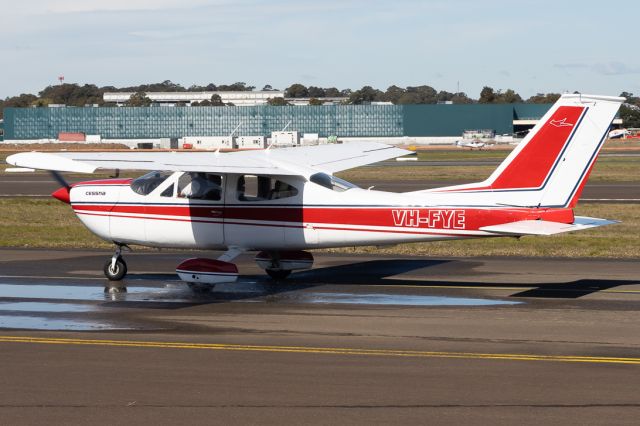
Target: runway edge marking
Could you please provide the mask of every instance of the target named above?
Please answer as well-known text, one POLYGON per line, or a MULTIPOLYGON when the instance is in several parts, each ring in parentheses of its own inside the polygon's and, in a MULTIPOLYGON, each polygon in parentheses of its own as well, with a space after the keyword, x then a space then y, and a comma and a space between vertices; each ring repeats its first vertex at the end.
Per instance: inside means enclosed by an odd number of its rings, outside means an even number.
POLYGON ((547 355, 525 354, 454 352, 434 351, 421 351, 347 348, 254 345, 204 343, 170 342, 88 339, 56 338, 45 338, 21 336, 0 336, 0 343, 21 343, 67 345, 80 346, 95 346, 151 348, 186 349, 199 349, 210 350, 272 352, 372 356, 430 358, 486 359, 501 360, 590 363, 640 365, 640 358, 561 355, 547 355))

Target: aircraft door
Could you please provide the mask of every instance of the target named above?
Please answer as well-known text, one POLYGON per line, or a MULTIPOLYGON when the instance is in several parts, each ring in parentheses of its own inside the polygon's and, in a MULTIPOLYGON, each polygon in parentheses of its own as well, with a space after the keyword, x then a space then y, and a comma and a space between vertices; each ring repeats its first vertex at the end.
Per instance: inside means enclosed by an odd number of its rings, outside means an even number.
POLYGON ((173 181, 165 184, 163 188, 159 188, 156 195, 160 200, 157 206, 153 205, 148 205, 148 217, 146 225, 148 238, 152 237, 156 244, 166 246, 208 249, 221 248, 224 243, 223 223, 224 215, 225 176, 220 174, 197 172, 175 173, 173 181), (160 215, 162 219, 158 221, 156 215, 160 215))
POLYGON ((188 200, 190 224, 196 248, 221 248, 224 244, 224 227, 223 229, 226 176, 221 174, 209 173, 189 172, 184 174, 178 179, 177 194, 178 200, 188 200))
POLYGON ((225 221, 224 228, 226 244, 258 249, 281 248, 285 246, 285 229, 301 222, 301 209, 296 204, 301 195, 290 177, 247 175, 231 175, 226 188, 227 195, 225 207, 225 221))

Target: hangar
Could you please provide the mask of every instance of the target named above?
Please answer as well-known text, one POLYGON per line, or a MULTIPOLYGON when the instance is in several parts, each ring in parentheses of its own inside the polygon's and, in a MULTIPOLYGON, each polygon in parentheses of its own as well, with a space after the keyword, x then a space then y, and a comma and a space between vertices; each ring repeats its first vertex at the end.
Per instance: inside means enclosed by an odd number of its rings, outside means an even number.
POLYGON ((332 136, 340 138, 408 138, 460 137, 464 131, 472 129, 489 129, 498 134, 513 134, 534 124, 550 108, 551 104, 447 104, 425 105, 333 105, 242 106, 201 106, 99 107, 66 107, 8 108, 4 109, 4 141, 29 141, 56 140, 61 133, 83 133, 87 135, 97 135, 99 140, 108 141, 178 138, 193 136, 227 136, 233 133, 237 136, 260 135, 265 137, 285 129, 303 134, 316 134, 322 138, 332 136))

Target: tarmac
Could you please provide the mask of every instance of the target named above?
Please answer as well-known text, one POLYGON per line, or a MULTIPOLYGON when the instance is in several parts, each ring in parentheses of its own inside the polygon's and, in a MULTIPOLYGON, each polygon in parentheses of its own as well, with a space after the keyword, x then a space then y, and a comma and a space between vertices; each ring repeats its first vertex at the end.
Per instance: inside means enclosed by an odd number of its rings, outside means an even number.
POLYGON ((585 259, 455 258, 400 257, 317 253, 313 270, 298 272, 282 283, 269 280, 247 254, 237 261, 242 275, 237 283, 220 285, 209 292, 194 292, 178 280, 173 270, 180 261, 193 256, 216 257, 216 253, 145 251, 125 253, 130 273, 123 282, 108 284, 100 269, 110 253, 101 251, 0 249, 0 423, 5 424, 327 424, 575 424, 637 424, 640 413, 640 264, 634 260, 585 259))

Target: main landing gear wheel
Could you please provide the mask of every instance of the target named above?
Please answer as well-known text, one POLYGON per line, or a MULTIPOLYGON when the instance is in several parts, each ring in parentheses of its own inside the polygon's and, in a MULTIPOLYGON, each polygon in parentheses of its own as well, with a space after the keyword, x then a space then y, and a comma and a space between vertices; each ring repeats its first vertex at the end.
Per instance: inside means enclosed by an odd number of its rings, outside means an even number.
POLYGON ((283 280, 287 278, 291 273, 292 271, 290 270, 276 269, 265 269, 266 272, 272 279, 277 280, 283 280))

